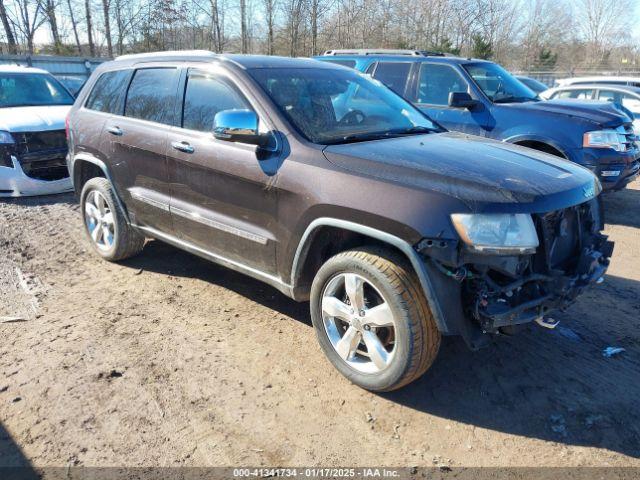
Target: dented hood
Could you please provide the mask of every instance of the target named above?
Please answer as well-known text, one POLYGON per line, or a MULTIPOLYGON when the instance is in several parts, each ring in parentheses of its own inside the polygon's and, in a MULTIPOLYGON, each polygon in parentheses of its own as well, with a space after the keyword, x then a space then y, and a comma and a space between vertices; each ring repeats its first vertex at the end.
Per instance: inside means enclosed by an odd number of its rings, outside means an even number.
POLYGON ((350 171, 402 184, 414 188, 425 189, 454 197, 465 202, 473 211, 489 211, 493 210, 530 212, 555 210, 580 203, 600 193, 600 186, 595 176, 589 171, 573 163, 527 148, 454 132, 445 132, 347 144, 327 146, 324 151, 326 158, 335 165, 350 171))
POLYGON ((617 108, 612 102, 605 102, 587 101, 572 99, 553 100, 534 102, 502 104, 499 106, 508 108, 512 110, 518 110, 529 114, 539 112, 546 114, 553 114, 576 118, 593 123, 603 128, 614 128, 626 123, 630 123, 631 119, 622 111, 617 108))

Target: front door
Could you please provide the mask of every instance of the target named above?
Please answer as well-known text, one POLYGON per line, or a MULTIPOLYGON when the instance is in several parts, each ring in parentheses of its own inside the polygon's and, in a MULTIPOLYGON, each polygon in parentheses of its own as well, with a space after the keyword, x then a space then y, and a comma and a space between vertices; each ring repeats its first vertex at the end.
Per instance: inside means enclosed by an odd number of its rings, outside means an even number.
MULTIPOLYGON (((188 243, 227 260, 271 274, 275 272, 276 197, 275 176, 265 168, 264 154, 256 146, 219 140, 212 135, 215 115, 220 111, 232 109, 255 109, 234 81, 220 68, 212 67, 212 70, 189 69, 183 83, 184 98, 180 126, 172 129, 169 135, 168 162, 172 190, 171 211, 174 225, 181 238, 188 243)), ((266 128, 265 122, 260 119, 261 131, 266 128)))
POLYGON ((106 122, 105 129, 110 140, 110 162, 118 172, 118 177, 123 179, 124 193, 132 222, 141 226, 151 227, 167 233, 171 233, 171 220, 169 211, 170 195, 166 155, 168 134, 174 121, 174 114, 177 88, 179 76, 177 68, 146 68, 136 70, 129 86, 125 102, 124 115, 113 115, 106 122))
POLYGON ((422 62, 418 73, 417 90, 415 104, 431 118, 449 130, 457 131, 482 136, 490 136, 495 124, 487 108, 483 105, 473 110, 462 108, 453 108, 448 105, 449 96, 450 92, 464 92, 471 93, 468 83, 454 67, 445 64, 422 62))

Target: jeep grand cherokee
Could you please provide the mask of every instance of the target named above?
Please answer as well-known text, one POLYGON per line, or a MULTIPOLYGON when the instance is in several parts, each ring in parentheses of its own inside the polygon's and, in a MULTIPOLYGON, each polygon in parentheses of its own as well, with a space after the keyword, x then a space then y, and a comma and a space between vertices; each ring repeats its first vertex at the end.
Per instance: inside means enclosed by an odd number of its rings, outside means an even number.
POLYGON ((435 360, 442 335, 461 335, 473 349, 482 346, 492 334, 508 333, 533 320, 541 321, 550 310, 567 307, 585 287, 603 278, 613 246, 600 232, 602 224, 598 199, 601 187, 592 173, 577 165, 531 149, 446 131, 381 83, 350 69, 313 60, 213 54, 208 52, 171 52, 122 57, 99 67, 75 103, 69 118, 69 166, 80 203, 87 235, 97 254, 113 262, 140 253, 147 236, 158 239, 266 282, 297 301, 310 301, 311 318, 322 348, 335 367, 350 380, 367 389, 382 391, 401 387, 422 375, 435 360))

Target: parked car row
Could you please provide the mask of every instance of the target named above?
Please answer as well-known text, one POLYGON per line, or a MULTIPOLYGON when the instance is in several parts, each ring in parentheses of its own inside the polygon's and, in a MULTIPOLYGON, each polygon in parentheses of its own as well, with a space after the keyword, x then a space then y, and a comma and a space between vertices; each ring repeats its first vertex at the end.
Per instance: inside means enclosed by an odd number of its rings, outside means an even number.
MULTIPOLYGON (((607 105, 579 110, 573 127, 564 107, 537 107, 542 102, 528 101, 532 93, 493 63, 440 57, 359 55, 330 57, 371 73, 374 78, 326 61, 242 55, 217 55, 207 52, 169 52, 126 56, 100 66, 77 97, 68 117, 68 168, 79 199, 87 238, 98 256, 113 262, 138 254, 149 236, 266 282, 297 301, 309 301, 312 320, 320 345, 333 365, 352 382, 374 391, 396 390, 422 375, 435 360, 442 335, 460 335, 473 350, 486 345, 495 335, 512 334, 531 321, 552 329, 556 324, 549 313, 569 306, 586 287, 603 280, 614 245, 602 233, 601 184, 590 171, 560 157, 515 144, 446 130, 448 122, 466 131, 476 118, 486 138, 507 116, 544 115, 548 128, 569 130, 574 158, 597 158, 591 169, 598 174, 611 157, 627 166, 635 162, 636 140, 625 133, 630 120, 607 105), (615 141, 606 135, 616 128, 622 132, 615 141), (593 144, 581 146, 583 137, 593 144)), ((540 140, 516 129, 522 142, 540 140)))

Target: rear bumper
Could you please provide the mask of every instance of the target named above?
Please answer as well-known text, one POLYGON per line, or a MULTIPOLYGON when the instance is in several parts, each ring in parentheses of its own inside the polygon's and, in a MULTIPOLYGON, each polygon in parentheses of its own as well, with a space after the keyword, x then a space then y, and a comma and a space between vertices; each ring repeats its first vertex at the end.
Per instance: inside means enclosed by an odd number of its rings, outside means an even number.
POLYGON ((0 166, 0 197, 15 197, 54 194, 70 191, 73 189, 72 183, 69 177, 51 181, 34 179, 25 174, 15 156, 11 156, 13 167, 0 166))

